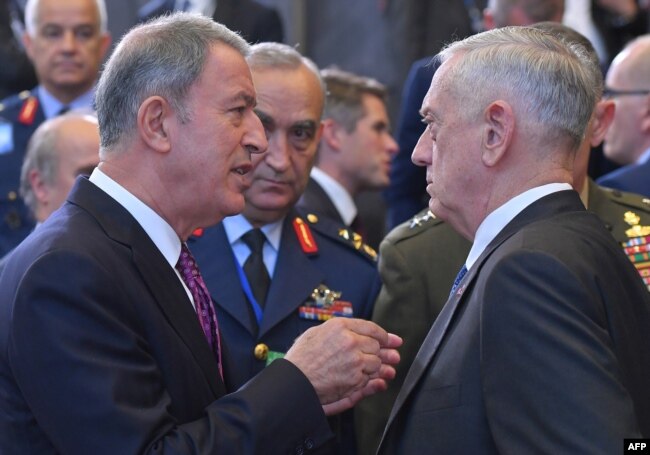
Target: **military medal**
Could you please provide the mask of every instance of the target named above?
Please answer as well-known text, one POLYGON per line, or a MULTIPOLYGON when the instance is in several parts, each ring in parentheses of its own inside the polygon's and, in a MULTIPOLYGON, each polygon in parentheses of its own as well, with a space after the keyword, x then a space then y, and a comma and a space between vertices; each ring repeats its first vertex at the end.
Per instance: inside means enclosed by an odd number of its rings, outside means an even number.
POLYGON ((353 317, 353 309, 350 302, 339 300, 342 293, 331 290, 321 283, 312 293, 309 300, 303 306, 299 307, 299 315, 301 319, 324 321, 328 320, 334 317, 353 317))
POLYGON ((624 214, 624 221, 632 227, 625 231, 629 239, 621 243, 624 252, 633 264, 639 273, 647 288, 650 292, 650 226, 644 226, 640 225, 640 217, 632 211, 629 211, 624 214))

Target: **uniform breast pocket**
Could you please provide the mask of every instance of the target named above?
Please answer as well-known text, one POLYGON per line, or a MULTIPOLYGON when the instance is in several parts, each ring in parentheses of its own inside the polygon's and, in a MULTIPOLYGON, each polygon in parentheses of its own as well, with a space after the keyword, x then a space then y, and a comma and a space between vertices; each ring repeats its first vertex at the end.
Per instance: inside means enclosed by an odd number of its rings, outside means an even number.
POLYGON ((460 392, 461 390, 460 385, 455 385, 428 387, 425 385, 415 397, 414 412, 431 412, 443 409, 456 407, 460 405, 460 392))

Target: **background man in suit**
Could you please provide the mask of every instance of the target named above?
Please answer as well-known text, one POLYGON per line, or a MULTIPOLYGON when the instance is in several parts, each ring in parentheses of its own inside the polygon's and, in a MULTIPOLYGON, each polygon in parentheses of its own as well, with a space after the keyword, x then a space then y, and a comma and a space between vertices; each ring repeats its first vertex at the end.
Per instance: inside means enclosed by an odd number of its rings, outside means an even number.
POLYGON ((28 215, 28 211, 18 193, 20 170, 28 140, 40 123, 70 109, 92 110, 93 89, 101 62, 110 44, 104 0, 28 0, 25 12, 26 32, 23 38, 27 53, 34 65, 39 83, 34 90, 9 97, 1 103, 0 114, 8 123, 0 123, 0 255, 6 253, 22 240, 33 228, 33 222, 28 215))
POLYGON ((605 139, 604 151, 606 156, 613 161, 624 166, 600 178, 598 182, 604 186, 639 193, 650 197, 650 35, 644 35, 631 42, 614 60, 608 71, 606 79, 607 87, 605 95, 615 101, 616 111, 613 123, 605 139))
POLYGON ((344 410, 366 394, 384 388, 398 355, 392 348, 400 341, 366 320, 340 319, 306 332, 286 354, 240 390, 226 397, 218 321, 201 276, 184 242, 197 226, 207 226, 242 210, 252 154, 262 153, 268 144, 253 108, 257 100, 245 56, 250 49, 244 40, 223 26, 199 15, 179 14, 134 29, 124 37, 105 67, 96 93, 101 142, 100 163, 89 179, 79 178, 66 203, 12 253, 0 280, 0 451, 15 453, 281 453, 325 448, 332 436, 324 413, 344 410))
POLYGON ((301 208, 332 219, 365 235, 370 226, 360 227, 357 215, 358 211, 354 199, 361 191, 382 189, 388 185, 391 158, 398 152, 397 144, 390 133, 390 122, 385 105, 387 93, 385 87, 375 80, 336 69, 325 69, 320 72, 326 86, 327 93, 323 118, 323 130, 314 167, 306 189, 298 204, 301 208))
MULTIPOLYGON (((307 183, 321 134, 321 118, 325 96, 322 81, 315 65, 290 46, 277 43, 262 43, 253 46, 248 59, 258 99, 256 111, 266 131, 269 147, 266 153, 253 157, 253 168, 249 174, 250 186, 244 193, 246 203, 242 214, 224 219, 222 223, 197 235, 190 243, 219 313, 222 336, 228 349, 224 357, 227 390, 236 390, 288 350, 294 339, 307 329, 321 324, 323 319, 313 318, 314 289, 321 288, 342 294, 335 299, 350 306, 350 316, 369 318, 378 290, 379 281, 374 258, 366 252, 360 240, 342 225, 313 214, 302 215, 293 208, 307 183), (255 235, 260 243, 255 245, 255 235)), ((342 445, 339 453, 354 453, 353 419, 349 413, 332 423, 342 445)))
MULTIPOLYGON (((392 228, 412 217, 426 206, 428 197, 421 183, 425 178, 425 171, 412 163, 411 154, 424 128, 419 113, 422 101, 428 89, 433 75, 438 65, 430 56, 414 62, 405 81, 396 135, 400 151, 393 160, 391 168, 390 184, 385 194, 388 205, 388 227, 392 228)), ((561 21, 564 10, 564 2, 560 0, 491 0, 483 13, 484 26, 488 29, 516 25, 528 25, 543 21, 561 21)), ((450 36, 448 42, 458 38, 454 36, 450 36)))
POLYGON ((143 21, 176 10, 183 11, 198 12, 212 18, 237 32, 250 43, 269 41, 276 42, 282 42, 284 37, 283 24, 277 11, 254 0, 217 0, 215 8, 215 1, 167 0, 151 0, 143 5, 138 12, 139 19, 143 21))
MULTIPOLYGON (((385 329, 402 336, 404 342, 400 350, 401 359, 395 379, 390 383, 387 391, 369 398, 358 405, 355 410, 358 437, 371 454, 375 452, 394 402, 401 388, 407 373, 427 333, 446 302, 457 271, 464 263, 472 244, 453 230, 451 226, 435 216, 427 209, 391 231, 380 246, 379 269, 383 285, 373 311, 372 319, 385 329)), ((642 241, 650 232, 650 200, 639 195, 608 190, 597 185, 586 175, 591 149, 601 143, 614 115, 614 102, 602 98, 596 106, 584 140, 576 155, 573 168, 573 186, 580 194, 583 204, 601 219, 614 238, 624 249, 631 243, 642 241)), ((533 25, 567 41, 580 44, 589 52, 591 63, 589 67, 602 93, 603 81, 597 54, 588 39, 569 28, 556 22, 544 22, 533 25)), ((630 258, 637 263, 642 274, 647 275, 642 261, 630 254, 630 258)), ((646 285, 650 278, 644 277, 646 285)))
POLYGON ((650 299, 633 266, 597 217, 586 212, 578 196, 570 187, 575 156, 597 101, 599 82, 583 47, 569 47, 547 33, 529 27, 496 29, 453 44, 441 54, 442 65, 435 75, 421 111, 428 126, 413 155, 417 164, 426 165, 430 209, 474 243, 452 289, 448 302, 436 320, 410 370, 390 416, 379 453, 491 453, 562 452, 611 453, 619 449, 623 437, 637 437, 650 431, 649 394, 643 383, 650 370, 650 352, 640 352, 637 347, 648 342, 647 327, 650 322, 650 299))

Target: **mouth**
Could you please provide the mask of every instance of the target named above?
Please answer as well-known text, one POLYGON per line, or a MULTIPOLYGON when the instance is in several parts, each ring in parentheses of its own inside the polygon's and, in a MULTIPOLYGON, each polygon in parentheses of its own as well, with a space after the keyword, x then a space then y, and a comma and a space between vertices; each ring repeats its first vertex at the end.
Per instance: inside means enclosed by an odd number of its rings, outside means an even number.
POLYGON ((247 174, 251 171, 252 167, 252 165, 249 161, 248 163, 244 163, 234 168, 233 168, 232 172, 233 172, 239 175, 243 176, 247 174))

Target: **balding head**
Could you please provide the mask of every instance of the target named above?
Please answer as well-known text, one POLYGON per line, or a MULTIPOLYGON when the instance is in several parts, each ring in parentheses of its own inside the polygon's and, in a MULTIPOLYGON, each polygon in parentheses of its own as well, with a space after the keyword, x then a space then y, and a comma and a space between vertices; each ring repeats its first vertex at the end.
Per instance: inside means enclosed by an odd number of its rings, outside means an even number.
POLYGON ((69 114, 52 119, 41 124, 30 139, 21 173, 21 194, 36 220, 40 223, 63 204, 78 175, 89 174, 99 161, 99 132, 96 118, 88 115, 69 114))

